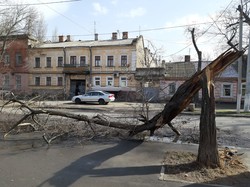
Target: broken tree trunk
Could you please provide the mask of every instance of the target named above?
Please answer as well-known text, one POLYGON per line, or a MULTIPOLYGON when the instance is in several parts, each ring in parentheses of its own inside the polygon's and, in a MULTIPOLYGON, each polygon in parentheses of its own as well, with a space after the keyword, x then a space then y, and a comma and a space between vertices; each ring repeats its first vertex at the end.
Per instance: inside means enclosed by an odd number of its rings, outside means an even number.
POLYGON ((220 166, 220 162, 217 144, 217 134, 216 130, 215 113, 215 109, 214 88, 213 79, 211 74, 212 72, 208 69, 207 68, 202 77, 202 106, 200 120, 200 131, 199 146, 197 160, 200 164, 201 163, 207 167, 211 167, 213 168, 218 167, 220 166))
POLYGON ((238 59, 245 52, 243 51, 228 50, 223 53, 206 67, 201 71, 196 73, 182 84, 170 100, 165 106, 163 111, 154 116, 154 117, 143 124, 135 127, 134 129, 129 132, 131 136, 146 130, 150 130, 152 136, 154 131, 159 128, 169 123, 182 111, 188 106, 194 96, 201 88, 201 79, 207 69, 209 69, 212 73, 213 78, 220 73, 229 65, 238 59))

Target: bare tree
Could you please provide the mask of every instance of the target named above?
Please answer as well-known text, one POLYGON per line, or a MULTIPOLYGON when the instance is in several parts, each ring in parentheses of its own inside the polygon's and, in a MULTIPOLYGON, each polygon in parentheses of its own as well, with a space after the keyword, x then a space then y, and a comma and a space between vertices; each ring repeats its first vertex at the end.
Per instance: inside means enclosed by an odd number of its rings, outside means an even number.
POLYGON ((1 49, 2 49, 0 54, 1 60, 6 48, 6 43, 10 36, 13 35, 23 34, 32 35, 38 38, 40 41, 44 39, 46 28, 43 18, 35 9, 28 6, 17 4, 12 3, 14 2, 9 1, 5 3, 5 7, 0 9, 0 27, 1 45, 1 49))

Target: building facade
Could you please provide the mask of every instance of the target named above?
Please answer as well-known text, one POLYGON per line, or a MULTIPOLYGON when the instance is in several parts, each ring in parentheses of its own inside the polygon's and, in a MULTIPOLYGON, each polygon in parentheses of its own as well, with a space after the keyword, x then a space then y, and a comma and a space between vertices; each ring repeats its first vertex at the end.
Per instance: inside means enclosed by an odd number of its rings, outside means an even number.
POLYGON ((29 52, 29 87, 33 93, 44 94, 64 95, 64 97, 69 98, 76 94, 75 91, 78 88, 82 94, 89 90, 99 90, 108 91, 117 95, 123 92, 135 92, 137 85, 135 78, 136 67, 145 67, 144 41, 142 36, 135 38, 128 38, 128 32, 123 32, 122 39, 117 39, 117 33, 112 33, 112 39, 108 40, 98 40, 98 34, 95 35, 95 40, 87 41, 71 41, 70 36, 65 37, 59 36, 59 42, 51 42, 32 47, 29 52))
POLYGON ((1 50, 0 48, 1 53, 0 58, 0 90, 7 90, 11 91, 15 93, 24 94, 30 92, 29 85, 29 50, 35 45, 37 41, 33 38, 27 35, 14 35, 10 36, 4 36, 0 37, 0 44, 1 50))

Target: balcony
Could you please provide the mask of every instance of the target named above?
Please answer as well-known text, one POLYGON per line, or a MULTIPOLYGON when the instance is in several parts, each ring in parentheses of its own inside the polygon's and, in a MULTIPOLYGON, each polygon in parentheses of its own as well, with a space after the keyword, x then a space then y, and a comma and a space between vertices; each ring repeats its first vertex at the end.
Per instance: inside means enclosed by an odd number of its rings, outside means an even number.
POLYGON ((70 74, 84 74, 86 75, 90 73, 90 69, 89 65, 85 64, 64 64, 63 71, 63 73, 70 74))

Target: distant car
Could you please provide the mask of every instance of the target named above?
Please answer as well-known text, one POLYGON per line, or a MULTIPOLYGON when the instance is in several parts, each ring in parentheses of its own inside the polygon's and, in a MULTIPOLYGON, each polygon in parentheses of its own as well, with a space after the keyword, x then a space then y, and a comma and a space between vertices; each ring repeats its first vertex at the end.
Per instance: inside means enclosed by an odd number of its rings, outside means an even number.
POLYGON ((78 104, 88 102, 97 102, 101 105, 104 105, 115 100, 115 98, 114 94, 109 93, 104 91, 90 91, 85 94, 81 95, 73 96, 71 100, 73 102, 78 104))

